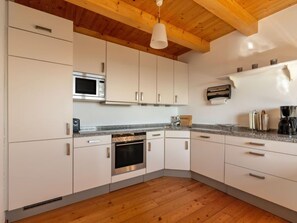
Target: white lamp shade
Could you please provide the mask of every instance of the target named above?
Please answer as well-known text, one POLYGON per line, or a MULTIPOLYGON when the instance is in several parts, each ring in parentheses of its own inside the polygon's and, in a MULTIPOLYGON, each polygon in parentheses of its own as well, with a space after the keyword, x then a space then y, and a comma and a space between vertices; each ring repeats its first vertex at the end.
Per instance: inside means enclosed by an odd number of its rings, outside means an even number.
POLYGON ((158 23, 154 25, 153 30, 152 36, 151 38, 150 47, 156 49, 163 49, 167 47, 168 46, 168 42, 167 38, 166 29, 165 25, 160 23, 158 23))

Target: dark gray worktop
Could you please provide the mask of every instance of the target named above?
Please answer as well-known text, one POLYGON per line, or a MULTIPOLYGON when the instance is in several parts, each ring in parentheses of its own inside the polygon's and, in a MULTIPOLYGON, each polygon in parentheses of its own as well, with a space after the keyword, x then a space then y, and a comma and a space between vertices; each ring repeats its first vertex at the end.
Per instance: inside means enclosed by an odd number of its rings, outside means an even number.
POLYGON ((243 127, 238 127, 219 125, 211 125, 193 124, 192 128, 184 127, 173 127, 166 123, 159 124, 155 124, 133 125, 122 125, 104 126, 98 127, 82 128, 82 131, 79 133, 74 133, 73 136, 74 138, 81 137, 97 136, 101 135, 116 134, 120 134, 138 132, 143 132, 163 130, 168 130, 179 131, 186 130, 198 132, 202 132, 222 135, 243 137, 260 139, 286 142, 297 143, 297 135, 293 136, 283 135, 277 134, 277 130, 271 130, 267 132, 261 132, 253 130, 243 127))

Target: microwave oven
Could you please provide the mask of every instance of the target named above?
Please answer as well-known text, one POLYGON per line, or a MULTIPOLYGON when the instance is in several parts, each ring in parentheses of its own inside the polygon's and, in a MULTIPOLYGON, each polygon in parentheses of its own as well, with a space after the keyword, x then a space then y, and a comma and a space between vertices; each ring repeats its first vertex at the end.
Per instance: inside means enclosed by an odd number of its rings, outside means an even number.
POLYGON ((73 72, 73 99, 78 100, 88 100, 101 101, 105 101, 105 77, 100 75, 83 73, 81 72, 73 72))

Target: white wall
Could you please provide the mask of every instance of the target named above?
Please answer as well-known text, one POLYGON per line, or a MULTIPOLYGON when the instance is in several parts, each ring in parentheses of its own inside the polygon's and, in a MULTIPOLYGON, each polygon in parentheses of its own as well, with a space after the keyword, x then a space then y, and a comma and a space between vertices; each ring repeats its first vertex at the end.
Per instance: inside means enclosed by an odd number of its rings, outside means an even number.
POLYGON ((233 89, 232 99, 225 105, 208 105, 205 96, 205 91, 207 87, 224 84, 224 81, 218 81, 216 77, 235 72, 237 67, 243 67, 245 71, 251 69, 251 64, 258 63, 260 67, 269 65, 270 59, 277 58, 279 62, 297 59, 297 4, 271 16, 259 21, 259 31, 258 33, 248 37, 242 35, 236 31, 212 42, 210 52, 203 54, 192 51, 180 57, 179 59, 189 63, 190 68, 190 91, 189 106, 179 108, 179 113, 186 113, 193 114, 193 123, 209 123, 214 124, 218 123, 222 124, 229 123, 238 124, 244 126, 248 126, 248 111, 256 109, 260 110, 264 109, 267 110, 271 116, 271 128, 277 128, 279 117, 279 106, 284 105, 297 105, 297 80, 290 82, 282 72, 268 72, 262 75, 258 75, 241 78, 237 89, 233 89), (254 44, 254 49, 248 49, 248 43, 254 44))
POLYGON ((5 62, 5 56, 6 50, 5 51, 6 43, 5 45, 6 23, 5 25, 6 18, 6 11, 5 13, 6 4, 4 0, 1 0, 0 3, 0 222, 4 222, 4 209, 5 211, 4 204, 4 151, 4 84, 5 62))
POLYGON ((102 105, 98 103, 90 102, 74 102, 74 113, 73 117, 80 118, 81 122, 81 126, 91 126, 114 125, 137 124, 164 123, 170 123, 170 116, 177 115, 177 107, 153 106, 152 105, 146 106, 135 105, 131 106, 106 105, 102 105))

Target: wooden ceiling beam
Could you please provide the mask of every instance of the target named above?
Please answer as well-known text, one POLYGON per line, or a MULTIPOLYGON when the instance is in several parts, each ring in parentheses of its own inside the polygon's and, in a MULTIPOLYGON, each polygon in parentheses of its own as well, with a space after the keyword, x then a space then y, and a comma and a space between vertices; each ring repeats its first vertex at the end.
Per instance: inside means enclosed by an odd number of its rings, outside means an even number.
MULTIPOLYGON (((120 0, 64 0, 73 4, 86 9, 120 22, 149 33, 152 33, 153 27, 157 21, 156 17, 148 13, 130 5, 120 0)), ((196 51, 203 52, 207 52, 210 50, 210 46, 209 42, 180 28, 161 20, 161 23, 165 24, 167 33, 168 39, 169 40, 180 45, 196 51)), ((156 7, 156 13, 157 11, 157 5, 156 7)))
POLYGON ((258 22, 256 18, 255 18, 250 14, 243 8, 234 0, 192 0, 210 12, 230 25, 236 29, 243 34, 248 36, 254 34, 258 32, 258 22))
POLYGON ((171 59, 176 60, 178 56, 166 53, 159 50, 157 50, 134 43, 120 39, 94 31, 82 27, 76 26, 74 26, 74 32, 80 33, 85 35, 94 37, 100 39, 115 43, 121 45, 136 49, 142 51, 147 52, 153 54, 171 59))

